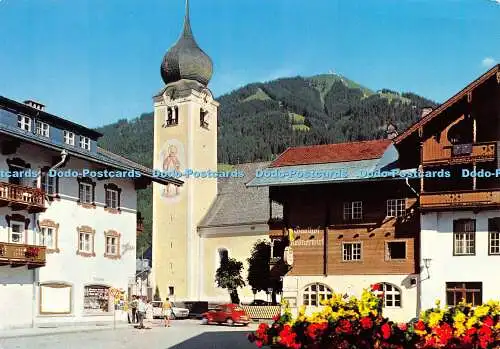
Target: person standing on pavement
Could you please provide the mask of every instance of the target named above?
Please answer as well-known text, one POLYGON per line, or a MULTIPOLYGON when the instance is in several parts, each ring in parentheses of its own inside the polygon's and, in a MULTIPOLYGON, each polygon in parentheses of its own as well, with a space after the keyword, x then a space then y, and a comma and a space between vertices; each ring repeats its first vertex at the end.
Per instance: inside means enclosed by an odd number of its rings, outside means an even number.
POLYGON ((170 327, 170 318, 172 315, 172 305, 170 302, 168 296, 163 304, 163 311, 164 321, 165 327, 170 327))
POLYGON ((137 297, 138 296, 134 295, 132 296, 132 300, 130 304, 132 315, 132 323, 138 323, 138 317, 137 310, 138 302, 137 297))
POLYGON ((138 301, 137 310, 139 322, 139 324, 138 328, 143 329, 144 329, 144 321, 146 310, 146 305, 142 297, 140 297, 138 301))

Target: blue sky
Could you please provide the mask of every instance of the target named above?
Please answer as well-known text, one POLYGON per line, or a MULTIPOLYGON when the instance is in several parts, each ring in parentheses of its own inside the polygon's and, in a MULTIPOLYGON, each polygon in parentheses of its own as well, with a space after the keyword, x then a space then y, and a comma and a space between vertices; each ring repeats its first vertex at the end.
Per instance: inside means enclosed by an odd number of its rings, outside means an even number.
MULTIPOLYGON (((191 19, 193 31, 199 44, 214 60, 214 76, 209 86, 217 96, 250 82, 271 80, 278 77, 337 72, 372 89, 388 88, 400 91, 412 91, 441 103, 500 60, 500 0, 191 0, 191 19)), ((159 67, 164 53, 177 39, 181 30, 184 13, 184 0, 0 0, 0 94, 18 100, 33 98, 47 105, 47 111, 91 127, 107 124, 122 118, 131 118, 152 110, 152 95, 162 87, 159 67)))

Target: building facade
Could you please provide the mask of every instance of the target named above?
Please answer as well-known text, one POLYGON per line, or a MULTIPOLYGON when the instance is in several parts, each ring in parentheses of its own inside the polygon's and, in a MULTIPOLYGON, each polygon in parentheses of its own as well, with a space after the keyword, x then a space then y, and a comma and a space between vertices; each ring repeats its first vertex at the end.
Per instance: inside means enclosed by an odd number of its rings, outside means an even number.
POLYGON ((303 305, 309 313, 318 310, 323 300, 336 293, 359 297, 364 289, 369 289, 374 284, 381 284, 384 294, 384 314, 396 321, 409 320, 417 315, 418 245, 419 224, 417 207, 417 193, 409 182, 398 176, 385 176, 381 173, 397 170, 398 155, 390 140, 372 141, 290 148, 271 164, 267 171, 250 182, 249 186, 270 186, 270 199, 283 205, 283 222, 271 222, 270 236, 274 245, 271 267, 283 281, 282 297, 289 302, 294 312, 303 305))
POLYGON ((500 152, 500 69, 497 65, 440 106, 426 115, 395 139, 395 144, 405 160, 405 167, 418 167, 425 174, 420 180, 421 241, 421 306, 425 309, 433 306, 436 299, 452 307, 463 299, 477 306, 491 299, 500 300, 500 279, 496 274, 500 261, 500 152))
MULTIPOLYGON (((25 327, 53 323, 81 323, 113 321, 114 297, 109 290, 114 289, 126 291, 130 278, 135 275, 136 254, 135 250, 137 213, 136 206, 136 190, 144 187, 152 181, 152 171, 96 146, 99 133, 46 112, 42 104, 31 101, 20 103, 0 96, 0 170, 2 177, 0 188, 0 296, 4 301, 0 307, 2 314, 10 314, 0 319, 0 328, 25 327)), ((118 320, 126 319, 126 314, 118 313, 118 320)), ((160 179, 164 183, 172 183, 167 179, 160 179)), ((178 185, 182 182, 172 180, 178 185)))

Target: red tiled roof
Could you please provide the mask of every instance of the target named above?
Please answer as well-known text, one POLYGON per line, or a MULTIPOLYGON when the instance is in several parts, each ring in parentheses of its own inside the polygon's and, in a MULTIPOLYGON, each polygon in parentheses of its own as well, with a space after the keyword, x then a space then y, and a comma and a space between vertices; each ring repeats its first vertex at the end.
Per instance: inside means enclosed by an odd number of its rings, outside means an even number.
POLYGON ((272 163, 270 167, 277 167, 299 165, 330 163, 344 162, 375 159, 380 158, 392 141, 387 138, 382 140, 377 140, 332 144, 308 146, 289 148, 284 152, 272 163))

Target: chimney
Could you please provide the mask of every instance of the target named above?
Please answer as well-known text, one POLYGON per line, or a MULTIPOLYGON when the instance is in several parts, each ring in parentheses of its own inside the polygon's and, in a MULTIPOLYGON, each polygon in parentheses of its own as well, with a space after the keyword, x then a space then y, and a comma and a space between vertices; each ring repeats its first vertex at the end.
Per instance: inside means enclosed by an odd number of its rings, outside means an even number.
POLYGON ((33 100, 27 100, 23 103, 33 108, 41 111, 45 111, 45 105, 42 104, 33 100))
POLYGON ((423 107, 421 113, 421 117, 419 118, 423 118, 429 114, 433 111, 433 108, 431 107, 423 107))

